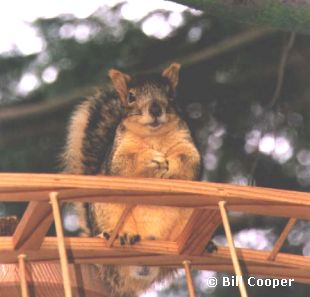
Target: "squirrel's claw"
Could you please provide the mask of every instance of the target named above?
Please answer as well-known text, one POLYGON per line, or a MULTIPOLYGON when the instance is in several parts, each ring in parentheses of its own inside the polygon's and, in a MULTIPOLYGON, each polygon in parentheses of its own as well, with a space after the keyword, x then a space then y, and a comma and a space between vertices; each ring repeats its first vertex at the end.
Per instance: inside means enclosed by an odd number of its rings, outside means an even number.
POLYGON ((140 241, 141 239, 140 235, 135 235, 131 237, 129 241, 129 244, 132 245, 140 241))
POLYGON ((154 167, 159 169, 168 170, 169 166, 168 162, 166 158, 163 154, 159 153, 155 153, 157 154, 154 154, 153 159, 151 161, 150 167, 154 167))
POLYGON ((127 244, 132 245, 140 241, 141 240, 141 236, 137 234, 133 235, 127 235, 127 233, 125 233, 119 237, 120 244, 123 246, 123 245, 127 244))
POLYGON ((110 238, 110 234, 107 232, 103 232, 102 234, 104 239, 105 238, 107 240, 111 239, 110 238))
POLYGON ((111 237, 112 232, 108 232, 104 231, 102 232, 96 236, 102 238, 106 240, 109 240, 111 237))
POLYGON ((163 153, 153 150, 152 153, 150 162, 147 165, 147 167, 151 168, 159 172, 164 172, 168 171, 169 167, 169 165, 168 161, 163 153))
MULTIPOLYGON (((141 240, 141 236, 139 234, 129 235, 127 233, 123 233, 122 235, 115 237, 119 239, 120 245, 122 245, 122 246, 126 244, 132 245, 140 241, 141 240)), ((111 237, 111 233, 113 232, 105 232, 105 231, 99 235, 97 236, 106 239, 104 240, 109 240, 111 237)))

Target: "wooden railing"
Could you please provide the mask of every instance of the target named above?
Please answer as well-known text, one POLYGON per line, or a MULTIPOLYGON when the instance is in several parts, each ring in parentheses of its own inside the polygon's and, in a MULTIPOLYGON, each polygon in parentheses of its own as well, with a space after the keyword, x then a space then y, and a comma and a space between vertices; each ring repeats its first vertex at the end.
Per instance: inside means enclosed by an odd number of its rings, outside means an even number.
MULTIPOLYGON (((310 194, 308 193, 226 184, 172 180, 140 179, 94 176, 39 174, 0 174, 0 201, 30 201, 27 208, 13 235, 8 237, 0 237, 0 262, 5 268, 19 261, 21 269, 24 261, 29 265, 39 266, 38 262, 47 263, 58 262, 60 257, 70 263, 70 274, 74 269, 72 264, 141 265, 180 267, 200 269, 241 273, 240 268, 246 269, 248 274, 280 278, 293 278, 299 282, 310 283, 310 259, 301 255, 286 254, 279 252, 287 236, 297 219, 310 220, 310 194), (107 241, 100 238, 82 238, 66 237, 61 243, 61 233, 56 237, 46 237, 47 232, 55 217, 55 209, 60 203, 70 201, 122 203, 128 205, 119 221, 111 239, 107 241), (229 242, 229 247, 219 247, 217 251, 210 254, 205 251, 205 247, 218 226, 223 222, 228 240, 231 235, 228 220, 225 224, 225 213, 230 210, 262 215, 287 217, 291 218, 271 251, 262 251, 246 249, 234 249, 233 242, 229 242), (115 239, 118 231, 126 221, 126 217, 134 205, 150 205, 194 208, 193 213, 176 241, 143 240, 135 245, 123 247, 115 239), (54 196, 53 210, 51 204, 51 196, 54 196), (63 249, 64 253, 59 254, 63 249)), ((77 282, 73 276, 74 281, 70 286, 77 287, 82 285, 90 292, 87 296, 93 296, 91 290, 96 291, 96 286, 77 282)), ((2 297, 1 286, 7 285, 9 281, 16 282, 16 279, 9 279, 9 273, 7 279, 0 277, 0 293, 2 297)), ((32 286, 36 286, 36 278, 32 277, 32 286)), ((72 292, 67 288, 66 297, 72 292)), ((190 275, 187 283, 191 287, 190 275)), ((246 296, 246 291, 243 291, 242 296, 246 296)), ((53 296, 58 296, 55 291, 53 296)))

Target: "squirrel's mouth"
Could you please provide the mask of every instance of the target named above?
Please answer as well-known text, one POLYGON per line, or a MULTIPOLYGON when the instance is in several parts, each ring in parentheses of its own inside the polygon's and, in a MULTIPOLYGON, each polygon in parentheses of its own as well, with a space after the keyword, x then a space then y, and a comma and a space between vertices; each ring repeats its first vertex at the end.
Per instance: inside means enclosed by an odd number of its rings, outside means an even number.
POLYGON ((148 124, 150 127, 155 128, 159 127, 161 123, 160 123, 158 119, 155 119, 153 122, 148 124))

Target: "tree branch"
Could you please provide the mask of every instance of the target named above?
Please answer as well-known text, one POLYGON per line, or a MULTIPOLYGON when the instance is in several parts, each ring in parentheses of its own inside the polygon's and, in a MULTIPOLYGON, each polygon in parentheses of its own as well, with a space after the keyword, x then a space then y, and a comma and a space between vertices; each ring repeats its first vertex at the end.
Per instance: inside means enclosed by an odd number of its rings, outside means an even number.
POLYGON ((287 62, 291 48, 293 47, 296 35, 294 32, 292 32, 286 45, 284 46, 278 70, 278 76, 276 85, 274 93, 272 98, 270 102, 267 107, 267 109, 271 109, 275 104, 278 99, 279 98, 283 83, 284 75, 287 62))
POLYGON ((219 42, 216 44, 191 54, 187 56, 181 57, 179 59, 175 59, 184 65, 190 65, 213 58, 240 47, 250 43, 267 36, 276 32, 276 31, 269 29, 252 29, 247 31, 243 32, 219 42))
MULTIPOLYGON (((58 112, 70 107, 79 101, 77 100, 90 94, 95 87, 96 86, 88 86, 90 87, 79 88, 68 94, 56 98, 52 98, 42 102, 23 105, 18 105, 7 107, 2 107, 0 111, 0 126, 9 124, 17 120, 20 121, 34 118, 44 116, 53 112, 58 112)), ((269 35, 275 32, 275 31, 268 29, 252 29, 228 38, 216 44, 201 50, 182 57, 177 57, 175 60, 186 66, 210 59, 255 41, 269 35)), ((160 70, 172 61, 167 61, 155 68, 148 71, 153 71, 160 70)))
POLYGON ((39 102, 28 104, 14 105, 7 107, 2 107, 0 111, 0 125, 7 124, 13 121, 18 120, 26 120, 30 118, 32 119, 38 116, 43 116, 50 113, 65 109, 71 106, 75 103, 80 99, 90 94, 93 88, 94 87, 86 87, 84 88, 78 88, 71 92, 71 93, 39 102))

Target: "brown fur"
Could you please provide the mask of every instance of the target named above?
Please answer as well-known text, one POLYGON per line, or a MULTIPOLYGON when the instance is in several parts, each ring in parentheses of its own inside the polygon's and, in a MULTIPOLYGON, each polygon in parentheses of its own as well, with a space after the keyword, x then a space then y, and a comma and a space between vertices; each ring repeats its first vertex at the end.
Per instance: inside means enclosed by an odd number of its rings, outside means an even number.
MULTIPOLYGON (((94 155, 89 153, 87 158, 81 148, 81 140, 73 140, 75 134, 79 135, 84 133, 74 131, 74 122, 77 122, 78 112, 76 112, 71 123, 72 131, 68 138, 66 160, 71 164, 72 146, 74 142, 82 153, 78 152, 73 155, 78 159, 85 158, 79 163, 84 165, 71 165, 66 167, 79 171, 86 163, 85 159, 93 160, 97 159, 101 170, 95 173, 121 176, 196 180, 199 174, 200 164, 200 156, 193 142, 187 125, 179 116, 172 98, 178 83, 180 64, 172 64, 162 72, 162 76, 134 78, 117 70, 110 70, 109 74, 122 106, 123 112, 115 133, 113 144, 109 152, 105 151, 103 157, 98 153, 94 155)), ((119 236, 125 235, 130 238, 138 233, 142 239, 176 240, 192 210, 167 207, 138 206, 133 209, 121 231, 119 236)), ((167 275, 171 275, 174 270, 153 268, 149 269, 141 267, 105 267, 99 266, 103 280, 111 284, 116 296, 136 296, 151 286, 154 282, 162 279, 167 275), (140 271, 147 272, 140 277, 140 271)), ((95 203, 91 206, 92 223, 95 235, 112 232, 125 206, 121 204, 95 203)), ((91 114, 91 103, 85 103, 81 105, 80 120, 83 131, 87 131, 84 117, 91 114)), ((98 133, 106 134, 107 122, 99 121, 98 125, 102 127, 93 135, 99 141, 103 136, 98 137, 98 133)), ((85 217, 85 211, 80 203, 77 207, 85 217)), ((86 222, 80 226, 87 234, 86 222)))

